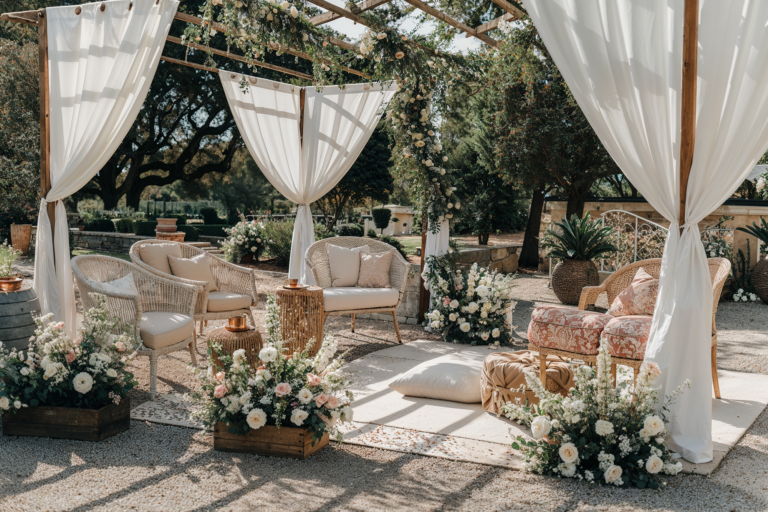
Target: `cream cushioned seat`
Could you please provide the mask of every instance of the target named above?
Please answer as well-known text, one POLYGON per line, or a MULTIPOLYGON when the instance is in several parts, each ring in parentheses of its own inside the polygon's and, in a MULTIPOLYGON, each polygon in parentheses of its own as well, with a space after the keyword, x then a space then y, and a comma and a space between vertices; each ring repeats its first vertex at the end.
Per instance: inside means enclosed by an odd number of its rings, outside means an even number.
POLYGON ((140 336, 143 342, 146 347, 155 350, 163 348, 183 341, 191 336, 194 331, 194 322, 191 316, 176 313, 166 312, 146 312, 141 315, 140 336))
POLYGON ((250 296, 226 291, 216 291, 208 293, 208 304, 207 308, 208 312, 233 311, 231 310, 245 309, 250 307, 252 303, 252 299, 250 296))
POLYGON ((397 305, 399 300, 399 293, 397 289, 391 288, 371 288, 349 287, 332 287, 323 290, 324 304, 324 310, 327 312, 335 311, 369 309, 393 306, 397 305))

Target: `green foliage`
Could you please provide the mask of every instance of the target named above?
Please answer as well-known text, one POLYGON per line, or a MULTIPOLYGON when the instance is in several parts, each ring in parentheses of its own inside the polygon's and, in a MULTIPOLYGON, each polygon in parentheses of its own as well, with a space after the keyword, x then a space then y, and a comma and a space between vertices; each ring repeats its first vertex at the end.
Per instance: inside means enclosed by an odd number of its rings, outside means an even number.
POLYGON ((263 238, 266 250, 266 254, 276 259, 275 265, 287 267, 290 262, 290 254, 294 224, 294 219, 286 219, 288 220, 267 222, 262 230, 263 238))
POLYGON ((752 226, 740 227, 736 229, 743 232, 744 232, 757 238, 764 244, 768 244, 768 222, 762 217, 759 218, 761 223, 759 226, 754 221, 752 226))
POLYGON ((157 225, 157 221, 139 221, 134 223, 134 231, 135 235, 140 236, 149 236, 154 237, 157 225))
POLYGON ((113 220, 116 230, 116 232, 121 233, 134 233, 134 229, 133 222, 130 218, 122 218, 113 220))
POLYGON ((376 228, 382 230, 387 228, 391 219, 391 210, 386 208, 378 208, 373 210, 372 211, 372 215, 376 228))
POLYGON ((603 254, 617 251, 616 247, 607 241, 611 238, 612 228, 608 227, 600 227, 600 221, 591 221, 589 211, 581 218, 574 215, 555 224, 559 229, 547 229, 548 237, 542 242, 542 247, 549 250, 549 256, 557 259, 582 261, 593 260, 603 254))
POLYGON ((224 224, 206 224, 202 225, 198 224, 194 226, 197 229, 200 236, 211 236, 218 237, 216 236, 226 237, 227 235, 225 230, 231 226, 224 224))
POLYGON ((107 219, 94 219, 96 220, 87 221, 85 222, 84 231, 97 232, 116 232, 115 224, 111 220, 107 219))
POLYGON ((367 234, 368 237, 373 238, 379 238, 374 229, 370 228, 369 228, 367 234))
POLYGON ((224 220, 218 217, 218 213, 216 209, 211 207, 206 207, 200 209, 199 213, 203 219, 204 224, 208 225, 225 224, 224 220))
POLYGON ((407 258, 407 255, 400 241, 395 237, 388 235, 380 235, 378 238, 379 240, 392 246, 405 258, 407 258))
POLYGON ((20 256, 22 252, 13 248, 13 246, 9 244, 7 240, 4 240, 2 244, 0 244, 0 277, 10 277, 14 275, 13 266, 20 256))
MULTIPOLYGON (((755 288, 752 279, 750 266, 751 254, 750 242, 747 238, 747 256, 740 248, 734 263, 731 268, 731 279, 730 292, 732 296, 735 295, 748 298, 750 294, 755 295, 755 288)), ((751 233, 741 228, 737 228, 743 231, 751 233)))
POLYGON ((199 241, 199 232, 197 228, 193 226, 189 225, 177 225, 177 231, 184 232, 185 234, 185 242, 194 242, 199 241))
POLYGON ((364 233, 363 227, 359 224, 349 224, 341 226, 337 226, 335 230, 339 236, 363 237, 364 233))
POLYGON ((334 232, 328 230, 324 224, 320 223, 315 223, 314 226, 315 241, 324 239, 334 237, 336 236, 334 232))

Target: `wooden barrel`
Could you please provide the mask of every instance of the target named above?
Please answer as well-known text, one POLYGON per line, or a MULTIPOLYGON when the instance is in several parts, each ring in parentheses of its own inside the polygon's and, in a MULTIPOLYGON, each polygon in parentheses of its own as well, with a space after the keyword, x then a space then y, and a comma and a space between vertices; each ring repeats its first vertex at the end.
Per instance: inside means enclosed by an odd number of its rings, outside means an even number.
POLYGON ((26 349, 29 344, 29 339, 34 333, 36 325, 32 317, 40 315, 40 306, 38 297, 32 288, 14 292, 0 293, 0 340, 6 349, 26 349))
POLYGON ((11 242, 14 249, 21 251, 23 256, 27 256, 28 255, 31 239, 31 234, 32 224, 11 224, 11 242))

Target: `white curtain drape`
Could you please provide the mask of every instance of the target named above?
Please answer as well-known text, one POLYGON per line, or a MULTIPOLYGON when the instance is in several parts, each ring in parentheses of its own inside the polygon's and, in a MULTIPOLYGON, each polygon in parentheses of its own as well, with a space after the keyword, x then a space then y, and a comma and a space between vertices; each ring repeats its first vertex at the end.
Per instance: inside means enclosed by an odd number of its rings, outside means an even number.
MULTIPOLYGON (((450 230, 449 221, 441 217, 439 229, 437 233, 432 233, 431 229, 427 234, 425 248, 425 267, 421 272, 422 277, 426 278, 426 274, 429 270, 429 265, 426 259, 431 256, 435 256, 438 257, 447 254, 449 248, 450 236, 450 230)), ((431 297, 429 302, 433 303, 434 297, 431 297)))
POLYGON ((314 241, 314 229, 309 205, 321 198, 341 180, 357 158, 372 134, 386 105, 396 93, 396 85, 392 82, 381 84, 355 84, 342 87, 333 86, 305 88, 305 100, 303 122, 303 146, 300 137, 300 87, 259 78, 222 71, 220 77, 234 118, 252 157, 270 182, 284 196, 298 205, 291 250, 289 276, 305 284, 312 284, 313 280, 304 263, 304 253, 314 241), (245 91, 240 87, 243 79, 248 81, 249 86, 245 91))
POLYGON ((689 378, 692 384, 672 407, 669 416, 672 447, 694 464, 712 460, 710 355, 712 291, 708 267, 697 224, 735 191, 768 147, 768 41, 765 28, 768 21, 768 2, 736 0, 725 9, 713 0, 700 0, 697 118, 695 150, 686 199, 686 221, 679 233, 679 204, 680 103, 682 71, 683 0, 524 0, 527 10, 586 117, 615 161, 652 206, 671 222, 662 264, 661 283, 645 359, 660 364, 662 392, 669 393, 689 378))
POLYGON ((41 202, 37 233, 34 288, 41 301, 42 314, 53 313, 55 319, 65 322, 67 333, 73 336, 76 331, 75 299, 71 273, 66 212, 61 200, 78 191, 97 173, 113 154, 133 123, 142 105, 157 67, 168 32, 178 6, 178 0, 115 0, 81 5, 81 13, 76 15, 75 6, 46 8, 49 60, 50 114, 50 167, 52 188, 41 202), (57 201, 55 209, 55 255, 47 203, 57 201))

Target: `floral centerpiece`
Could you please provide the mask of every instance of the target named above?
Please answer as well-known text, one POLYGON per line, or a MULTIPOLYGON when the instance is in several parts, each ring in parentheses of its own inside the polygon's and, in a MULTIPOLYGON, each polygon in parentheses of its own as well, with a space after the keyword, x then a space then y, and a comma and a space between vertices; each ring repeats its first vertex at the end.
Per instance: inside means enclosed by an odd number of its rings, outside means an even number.
POLYGON ((263 247, 262 237, 263 223, 255 220, 248 222, 242 217, 241 221, 233 227, 224 230, 229 235, 220 248, 224 251, 228 261, 236 262, 250 262, 249 260, 258 260, 258 257, 263 247))
POLYGON ((534 439, 518 436, 512 447, 522 452, 528 470, 536 473, 571 478, 624 487, 659 488, 661 473, 675 475, 682 470, 681 462, 675 462, 664 444, 664 437, 666 433, 665 412, 676 396, 682 393, 682 386, 666 398, 660 413, 656 413, 659 397, 653 382, 661 373, 656 363, 643 363, 635 385, 623 381, 614 389, 610 372, 611 360, 606 348, 602 346, 599 351, 596 376, 590 366, 579 366, 575 372, 575 386, 568 397, 546 391, 535 372, 526 372, 526 383, 540 400, 538 406, 507 403, 500 410, 509 418, 530 426, 534 439))
POLYGON ((475 262, 468 272, 453 268, 450 258, 429 257, 427 265, 426 281, 434 299, 435 307, 427 316, 431 329, 440 333, 445 341, 475 345, 508 343, 511 337, 511 327, 507 319, 507 314, 514 304, 511 299, 513 276, 505 275, 480 267, 475 262))
POLYGON ((314 358, 309 357, 310 344, 302 351, 287 355, 280 332, 279 309, 274 295, 270 294, 267 300, 267 342, 260 351, 258 366, 248 361, 244 350, 240 349, 229 355, 224 353, 220 345, 214 343, 209 349, 210 359, 207 373, 198 370, 203 390, 192 395, 202 406, 196 415, 209 429, 219 422, 224 422, 232 434, 245 434, 251 429, 256 430, 266 425, 310 428, 314 442, 321 439, 327 432, 339 439, 338 422, 351 422, 353 414, 350 404, 354 397, 346 388, 347 381, 338 371, 343 364, 343 356, 334 359, 338 344, 331 334, 326 334, 322 342, 322 346, 314 358), (214 374, 213 352, 218 356, 218 366, 214 374))
POLYGON ((126 362, 133 357, 140 344, 134 337, 126 333, 115 335, 117 320, 111 319, 104 305, 104 297, 96 294, 97 306, 85 312, 82 336, 72 341, 63 331, 64 322, 51 322, 51 314, 36 318, 37 329, 31 338, 27 352, 0 350, 0 410, 12 413, 21 408, 43 406, 91 409, 99 409, 111 404, 118 404, 137 383, 131 373, 126 370, 126 362))

